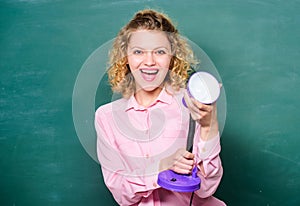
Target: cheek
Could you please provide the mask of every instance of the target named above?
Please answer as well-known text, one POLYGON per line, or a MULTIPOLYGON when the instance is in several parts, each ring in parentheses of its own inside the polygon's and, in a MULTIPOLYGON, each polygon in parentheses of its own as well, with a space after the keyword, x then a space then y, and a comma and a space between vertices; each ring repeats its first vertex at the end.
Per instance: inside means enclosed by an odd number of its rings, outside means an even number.
POLYGON ((128 57, 127 61, 131 70, 133 70, 137 69, 141 62, 141 61, 135 58, 132 58, 128 57))
POLYGON ((160 60, 159 65, 160 63, 160 66, 168 70, 170 66, 171 58, 166 58, 168 59, 164 59, 160 60))

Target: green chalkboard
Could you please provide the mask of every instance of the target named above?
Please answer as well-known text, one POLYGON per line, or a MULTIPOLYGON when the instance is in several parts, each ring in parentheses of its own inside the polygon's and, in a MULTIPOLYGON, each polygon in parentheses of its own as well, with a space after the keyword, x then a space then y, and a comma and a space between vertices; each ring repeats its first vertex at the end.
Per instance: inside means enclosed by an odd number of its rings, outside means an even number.
MULTIPOLYGON (((160 1, 150 0, 133 1, 127 0, 95 0, 91 1, 77 0, 1 0, 0 5, 0 67, 1 71, 0 96, 0 205, 116 205, 111 195, 104 185, 99 165, 87 152, 79 137, 74 124, 73 95, 76 80, 82 67, 90 55, 103 44, 115 37, 120 28, 128 21, 137 10, 148 8, 154 8, 165 12, 175 21, 182 34, 194 42, 205 51, 214 63, 222 79, 227 101, 227 114, 225 127, 221 138, 224 175, 216 196, 232 206, 275 205, 300 205, 300 155, 299 151, 300 95, 300 43, 300 1, 250 0, 241 1, 237 0, 212 1, 198 0, 191 1, 171 0, 160 1)), ((104 76, 98 88, 107 95, 95 94, 94 105, 98 106, 110 100, 110 91, 104 76)), ((82 117, 82 126, 93 127, 93 122, 82 117)), ((96 135, 91 128, 89 135, 96 135)))

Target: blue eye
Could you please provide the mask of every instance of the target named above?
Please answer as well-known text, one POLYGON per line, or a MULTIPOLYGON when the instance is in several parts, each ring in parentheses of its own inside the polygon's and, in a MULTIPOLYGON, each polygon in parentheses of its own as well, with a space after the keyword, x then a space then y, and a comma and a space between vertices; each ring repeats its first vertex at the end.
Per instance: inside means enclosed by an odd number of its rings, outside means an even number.
POLYGON ((139 55, 143 54, 143 51, 141 50, 135 50, 134 49, 133 54, 139 55))
POLYGON ((159 55, 163 55, 167 53, 166 51, 161 49, 162 50, 157 50, 155 53, 159 55))

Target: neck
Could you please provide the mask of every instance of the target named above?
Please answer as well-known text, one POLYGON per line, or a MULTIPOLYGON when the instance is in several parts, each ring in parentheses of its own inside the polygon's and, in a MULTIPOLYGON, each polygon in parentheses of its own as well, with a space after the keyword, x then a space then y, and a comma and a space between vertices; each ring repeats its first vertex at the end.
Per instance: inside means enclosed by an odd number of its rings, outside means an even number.
POLYGON ((145 107, 146 107, 150 106, 159 95, 163 88, 159 87, 154 90, 150 91, 142 90, 137 91, 135 94, 136 101, 141 105, 145 107))

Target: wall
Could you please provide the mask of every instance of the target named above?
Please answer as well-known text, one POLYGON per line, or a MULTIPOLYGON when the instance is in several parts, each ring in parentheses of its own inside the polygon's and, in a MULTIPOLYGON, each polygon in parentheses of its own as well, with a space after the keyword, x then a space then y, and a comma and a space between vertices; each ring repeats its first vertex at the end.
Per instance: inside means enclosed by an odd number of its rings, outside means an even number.
MULTIPOLYGON (((72 111, 72 98, 76 78, 83 64, 92 53, 103 44, 114 37, 118 31, 132 16, 137 10, 149 7, 165 11, 178 25, 179 30, 203 49, 214 63, 222 79, 227 99, 227 117, 222 139, 222 157, 224 169, 224 176, 216 195, 230 205, 299 205, 300 173, 300 163, 298 129, 300 118, 299 102, 300 48, 299 40, 300 32, 300 1, 273 1, 269 0, 253 1, 228 0, 224 1, 152 1, 118 1, 18 0, 2 0, 0 4, 1 81, 0 86, 0 205, 114 205, 113 199, 103 183, 99 165, 90 156, 82 145, 74 126, 72 111)), ((97 96, 96 104, 107 101, 110 94, 106 87, 107 96, 97 96)))

